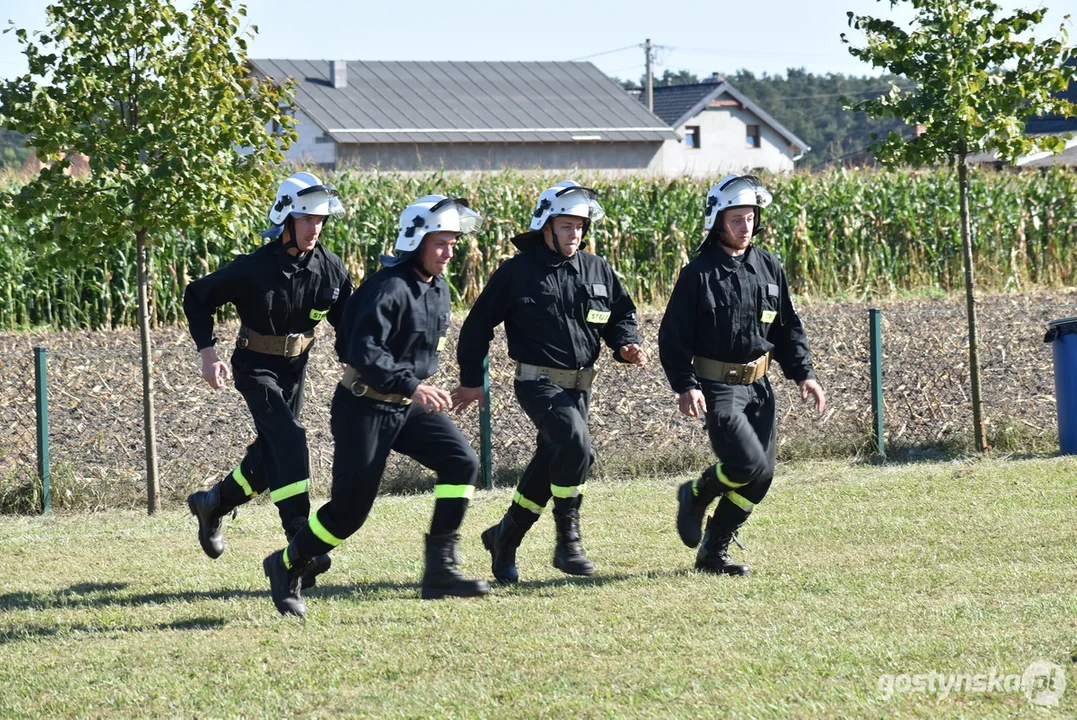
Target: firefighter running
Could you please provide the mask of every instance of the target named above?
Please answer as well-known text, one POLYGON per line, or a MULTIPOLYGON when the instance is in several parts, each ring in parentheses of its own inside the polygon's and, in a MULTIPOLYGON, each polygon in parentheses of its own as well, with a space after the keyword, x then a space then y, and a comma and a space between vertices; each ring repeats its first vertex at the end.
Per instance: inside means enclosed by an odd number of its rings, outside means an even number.
POLYGON ((679 486, 677 528, 682 541, 690 548, 700 546, 694 566, 704 572, 748 576, 749 566, 733 562, 728 553, 730 542, 769 489, 774 472, 776 432, 775 398, 765 372, 772 359, 778 361, 785 376, 798 384, 803 400, 811 399, 818 414, 825 409, 825 393, 815 379, 804 328, 791 302, 785 274, 777 258, 752 241, 762 231, 761 216, 772 197, 755 176, 728 175, 708 192, 705 221, 706 237, 694 259, 681 271, 660 325, 659 342, 660 359, 670 385, 679 398, 679 410, 690 417, 704 417, 709 438, 718 462, 705 469, 699 478, 679 486), (708 519, 701 545, 701 526, 709 504, 719 498, 715 513, 708 519))
POLYGON ((362 284, 347 304, 337 337, 337 352, 348 364, 332 400, 331 427, 334 440, 332 498, 315 513, 285 548, 268 556, 263 563, 274 603, 280 613, 304 616, 307 608, 301 594, 301 577, 318 555, 332 551, 363 525, 372 506, 391 450, 410 456, 436 473, 434 512, 427 537, 421 598, 482 596, 490 591, 486 581, 464 578, 457 565, 458 531, 473 493, 478 470, 477 455, 445 411, 452 405, 449 392, 425 382, 438 368, 438 354, 444 350, 450 318, 450 289, 442 276, 460 236, 478 229, 483 219, 461 199, 430 195, 416 200, 401 214, 395 256, 382 256, 383 267, 362 284))
POLYGON ((595 571, 580 542, 580 509, 591 459, 591 442, 587 424, 590 390, 602 341, 606 342, 618 362, 644 365, 647 356, 640 345, 634 304, 605 260, 589 252, 578 252, 591 225, 605 215, 592 190, 567 180, 541 193, 528 230, 512 240, 521 252, 497 268, 462 325, 458 347, 461 386, 453 391, 453 405, 458 411, 483 398, 483 366, 496 325, 504 323, 510 357, 516 361, 515 394, 521 406, 537 429, 537 448, 520 481, 510 507, 500 522, 482 533, 483 544, 491 554, 493 575, 501 583, 517 583, 516 549, 552 497, 556 539, 552 565, 568 575, 590 575, 595 571))
MULTIPOLYGON (((273 241, 187 286, 183 306, 191 334, 202 357, 202 376, 213 389, 221 389, 232 376, 252 415, 257 435, 239 465, 210 489, 189 495, 188 506, 199 522, 199 543, 210 558, 218 558, 224 552, 223 517, 268 488, 288 538, 306 523, 310 508, 308 493, 310 474, 306 430, 300 421, 305 373, 315 327, 323 318, 337 328, 353 285, 339 257, 318 242, 327 218, 344 214, 335 190, 308 173, 298 172, 281 183, 267 216, 272 226, 261 234, 273 241), (232 371, 218 357, 213 333, 215 310, 232 302, 242 322, 231 359, 232 371)), ((315 576, 330 567, 327 555, 312 566, 303 582, 313 586, 315 576)))

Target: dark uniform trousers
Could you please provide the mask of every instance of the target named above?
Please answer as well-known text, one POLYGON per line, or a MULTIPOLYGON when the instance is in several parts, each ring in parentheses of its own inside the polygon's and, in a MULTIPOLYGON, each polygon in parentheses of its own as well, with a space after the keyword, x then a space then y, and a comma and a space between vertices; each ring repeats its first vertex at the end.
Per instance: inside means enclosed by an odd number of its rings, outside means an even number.
POLYGON ((358 530, 365 523, 378 491, 390 450, 409 456, 435 472, 435 507, 431 532, 455 532, 460 526, 478 474, 479 461, 471 445, 446 413, 427 413, 417 404, 401 406, 359 397, 339 385, 332 401, 331 427, 335 445, 331 499, 309 518, 309 532, 301 531, 294 541, 296 550, 306 557, 328 552, 358 530))
POLYGON ((536 519, 552 496, 558 502, 563 500, 578 507, 581 501, 590 464, 591 441, 588 428, 589 392, 564 389, 547 381, 529 380, 515 380, 514 387, 518 402, 538 430, 536 450, 521 478, 513 503, 529 512, 530 516, 521 513, 517 519, 525 522, 536 519))
POLYGON ((776 407, 774 393, 766 376, 749 385, 739 385, 700 380, 707 407, 706 426, 710 442, 719 462, 704 472, 707 483, 716 483, 715 487, 722 496, 717 513, 739 525, 763 499, 770 488, 774 473, 776 446, 776 407))
POLYGON ((251 412, 258 434, 239 465, 226 479, 221 488, 222 507, 232 508, 242 504, 268 489, 287 533, 291 536, 310 513, 309 494, 310 472, 306 429, 300 421, 303 400, 307 354, 273 372, 258 369, 248 372, 234 366, 235 384, 251 412))

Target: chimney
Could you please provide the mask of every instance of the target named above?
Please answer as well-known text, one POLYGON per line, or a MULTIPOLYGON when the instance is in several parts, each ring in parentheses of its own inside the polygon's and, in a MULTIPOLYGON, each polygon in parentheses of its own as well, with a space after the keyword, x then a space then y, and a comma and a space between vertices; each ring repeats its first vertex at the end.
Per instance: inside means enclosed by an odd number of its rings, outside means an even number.
POLYGON ((715 84, 719 84, 725 82, 725 78, 717 72, 713 72, 709 82, 715 84))
POLYGON ((330 61, 330 82, 333 87, 339 89, 347 87, 347 65, 346 61, 340 60, 330 61))

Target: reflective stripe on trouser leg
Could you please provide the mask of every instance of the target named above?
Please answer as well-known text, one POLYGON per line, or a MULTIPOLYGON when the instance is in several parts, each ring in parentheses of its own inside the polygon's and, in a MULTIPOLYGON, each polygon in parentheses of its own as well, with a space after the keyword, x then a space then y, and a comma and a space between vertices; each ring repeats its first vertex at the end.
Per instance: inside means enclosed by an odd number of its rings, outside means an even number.
POLYGON ((733 489, 737 489, 743 487, 748 484, 747 482, 739 483, 733 481, 728 478, 722 469, 722 464, 717 462, 714 466, 714 470, 715 476, 721 484, 733 489))
POLYGON ((514 495, 513 502, 539 516, 544 511, 544 506, 536 503, 526 498, 517 490, 514 495))
POLYGON ((584 495, 586 487, 586 483, 573 486, 560 486, 551 484, 550 488, 553 498, 572 498, 584 495))
POLYGON ((342 543, 343 539, 337 537, 327 530, 318 517, 318 512, 314 512, 310 517, 308 523, 310 529, 317 538, 326 544, 332 547, 336 547, 342 543))
POLYGON ((307 493, 309 489, 310 478, 302 480, 271 491, 270 495, 273 502, 278 503, 289 498, 299 495, 307 493))
POLYGON ((473 497, 475 486, 470 484, 463 485, 435 484, 435 499, 455 499, 460 498, 469 500, 473 497))
POLYGON ((750 501, 735 491, 731 491, 726 494, 726 498, 746 512, 751 512, 756 504, 750 501))
POLYGON ((254 491, 249 482, 242 471, 242 466, 238 465, 233 471, 231 475, 232 478, 243 491, 248 498, 252 498, 260 494, 256 491, 254 491))

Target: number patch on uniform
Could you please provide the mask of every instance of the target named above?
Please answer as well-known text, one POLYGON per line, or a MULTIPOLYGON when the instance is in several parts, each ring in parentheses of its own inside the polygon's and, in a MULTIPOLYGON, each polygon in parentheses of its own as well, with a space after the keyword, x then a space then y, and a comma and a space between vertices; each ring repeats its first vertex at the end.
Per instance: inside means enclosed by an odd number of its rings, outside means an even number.
POLYGON ((601 324, 607 323, 611 315, 611 311, 606 311, 590 309, 586 317, 586 321, 590 323, 601 324))
POLYGON ((436 351, 439 352, 443 351, 446 345, 447 340, 446 336, 441 336, 438 340, 436 347, 436 351))
POLYGON ((777 314, 776 311, 770 310, 762 311, 761 322, 766 323, 772 323, 775 319, 777 314))
POLYGON ((312 309, 309 315, 310 319, 316 321, 320 321, 325 318, 328 313, 328 310, 320 310, 312 309))

